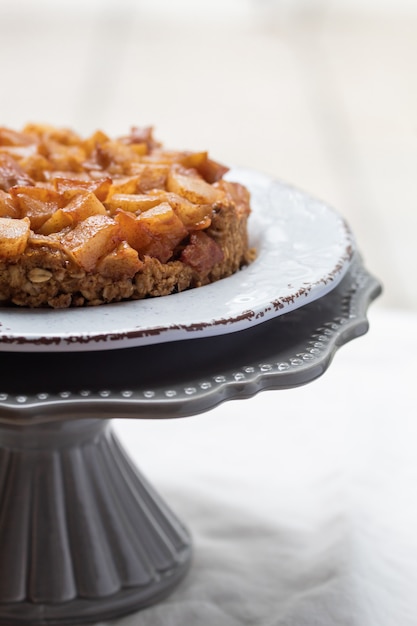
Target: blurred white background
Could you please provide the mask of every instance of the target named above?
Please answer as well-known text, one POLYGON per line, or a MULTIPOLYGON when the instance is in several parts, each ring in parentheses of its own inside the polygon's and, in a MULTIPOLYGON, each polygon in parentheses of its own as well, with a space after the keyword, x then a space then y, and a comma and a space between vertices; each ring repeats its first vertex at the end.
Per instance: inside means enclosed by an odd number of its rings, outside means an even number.
POLYGON ((37 0, 1 0, 0 70, 1 80, 0 124, 19 128, 29 121, 49 122, 89 133, 98 128, 122 134, 132 125, 154 125, 157 136, 172 148, 207 149, 220 161, 258 169, 293 184, 325 200, 345 216, 351 224, 369 268, 382 280, 386 289, 377 306, 417 310, 415 234, 417 230, 417 4, 412 0, 196 0, 37 0))

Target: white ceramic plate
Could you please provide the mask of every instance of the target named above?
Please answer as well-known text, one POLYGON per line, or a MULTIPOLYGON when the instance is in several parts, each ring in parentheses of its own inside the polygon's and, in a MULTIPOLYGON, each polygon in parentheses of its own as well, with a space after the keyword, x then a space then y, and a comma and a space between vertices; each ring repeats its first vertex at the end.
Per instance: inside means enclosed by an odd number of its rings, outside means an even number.
POLYGON ((328 293, 341 281, 351 262, 355 247, 353 236, 345 221, 328 206, 300 191, 276 181, 262 174, 244 169, 231 169, 226 178, 246 184, 252 194, 252 210, 249 225, 251 244, 257 248, 257 258, 251 265, 232 276, 207 286, 163 297, 91 307, 60 310, 39 309, 35 310, 6 307, 0 308, 0 351, 71 351, 104 350, 219 335, 242 330, 305 305, 328 293))

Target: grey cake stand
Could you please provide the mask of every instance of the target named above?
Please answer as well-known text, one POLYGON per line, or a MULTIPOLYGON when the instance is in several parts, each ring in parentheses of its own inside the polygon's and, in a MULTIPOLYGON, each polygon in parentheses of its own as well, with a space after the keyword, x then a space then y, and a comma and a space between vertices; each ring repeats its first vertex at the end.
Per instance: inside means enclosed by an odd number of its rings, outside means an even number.
POLYGON ((153 604, 170 592, 187 572, 191 558, 191 536, 130 461, 111 430, 111 418, 169 418, 194 415, 207 411, 226 400, 250 397, 262 390, 291 388, 312 381, 327 369, 338 347, 368 331, 367 308, 382 288, 356 257, 343 280, 333 291, 308 305, 247 330, 215 337, 124 349, 81 353, 1 353, 0 370, 0 624, 39 625, 88 623, 114 618, 153 604))

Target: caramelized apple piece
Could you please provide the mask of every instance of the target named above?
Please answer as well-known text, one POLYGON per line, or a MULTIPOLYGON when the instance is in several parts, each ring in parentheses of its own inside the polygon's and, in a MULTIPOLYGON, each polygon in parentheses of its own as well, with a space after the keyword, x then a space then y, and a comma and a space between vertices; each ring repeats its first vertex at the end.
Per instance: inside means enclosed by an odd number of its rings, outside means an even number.
POLYGON ((161 199, 157 196, 141 194, 116 193, 104 203, 105 207, 112 213, 115 213, 117 209, 122 209, 122 210, 134 213, 139 213, 147 210, 161 203, 161 199))
POLYGON ((100 202, 95 194, 90 192, 83 192, 72 198, 72 199, 63 209, 64 213, 70 215, 74 222, 80 222, 93 215, 106 214, 106 210, 101 201, 100 202))
POLYGON ((93 270, 98 260, 113 250, 121 241, 120 229, 118 224, 110 217, 106 215, 93 215, 78 223, 77 226, 61 239, 65 248, 69 250, 80 266, 87 271, 93 270))
POLYGON ((62 200, 59 194, 54 190, 45 186, 22 186, 20 187, 12 187, 9 192, 15 199, 20 210, 20 214, 27 216, 30 220, 31 228, 36 231, 41 227, 46 220, 50 218, 55 211, 60 207, 62 200))
POLYGON ((115 219, 120 227, 120 231, 123 239, 127 241, 132 248, 139 252, 146 249, 152 241, 152 237, 150 233, 143 222, 140 222, 135 214, 121 210, 118 210, 115 219))
POLYGON ((69 199, 80 192, 87 191, 94 193, 94 194, 102 203, 106 198, 112 185, 112 180, 108 177, 102 178, 95 180, 88 180, 84 181, 79 179, 69 178, 54 177, 53 182, 55 189, 65 197, 69 199))
POLYGON ((118 245, 119 246, 97 262, 97 271, 104 276, 108 276, 116 280, 123 278, 131 278, 143 267, 143 263, 138 256, 138 252, 131 247, 128 243, 124 241, 118 245))
POLYGON ((71 215, 67 213, 62 209, 58 209, 44 222, 37 232, 43 235, 48 235, 59 232, 69 226, 73 225, 73 219, 71 215))
POLYGON ((171 167, 168 175, 167 186, 168 190, 185 197, 188 200, 196 204, 211 204, 220 200, 224 195, 220 189, 214 188, 197 174, 193 175, 191 170, 185 170, 180 166, 175 164, 171 167))
POLYGON ((33 140, 38 139, 45 141, 49 141, 61 144, 64 146, 79 146, 82 140, 76 132, 67 128, 60 128, 47 124, 37 124, 29 123, 23 128, 23 133, 33 136, 33 140))
POLYGON ((93 215, 103 215, 107 214, 104 206, 98 199, 94 193, 83 191, 72 198, 72 199, 64 208, 56 210, 37 230, 40 233, 46 235, 59 231, 70 225, 80 222, 93 215))
POLYGON ((80 145, 72 143, 68 137, 69 144, 61 143, 56 140, 49 139, 40 143, 39 148, 39 152, 48 159, 51 165, 51 169, 56 170, 68 170, 76 172, 81 172, 83 169, 83 163, 85 160, 86 156, 85 152, 80 145))
POLYGON ((116 215, 116 221, 120 224, 122 236, 127 240, 130 245, 142 255, 148 255, 156 257, 163 263, 168 261, 172 255, 174 248, 188 235, 188 231, 168 203, 163 203, 142 213, 137 217, 132 214, 121 211, 116 215))
POLYGON ((205 181, 211 184, 221 179, 229 170, 229 168, 213 160, 209 159, 207 151, 202 152, 185 152, 183 155, 179 157, 178 161, 183 167, 195 169, 203 177, 205 181))
POLYGON ((67 228, 65 233, 53 233, 50 235, 45 235, 31 232, 28 240, 28 244, 32 247, 45 247, 62 251, 66 252, 70 258, 71 258, 75 265, 77 264, 76 260, 69 251, 68 249, 65 250, 62 242, 62 238, 63 234, 67 234, 70 229, 67 228))
POLYGON ((184 225, 189 231, 207 228, 211 222, 212 207, 208 205, 195 204, 175 193, 157 190, 152 193, 144 194, 116 194, 104 203, 111 213, 115 213, 119 209, 133 213, 139 214, 164 203, 168 202, 184 225))
POLYGON ((161 195, 171 206, 184 225, 189 231, 194 230, 198 230, 207 228, 211 224, 212 207, 208 204, 196 204, 177 194, 172 192, 169 192, 161 195))
POLYGON ((35 184, 33 181, 28 175, 12 157, 9 154, 5 153, 0 155, 0 189, 1 189, 7 192, 12 187, 18 185, 23 186, 35 184))
POLYGON ((101 130, 96 131, 89 137, 82 142, 82 145, 86 153, 87 157, 90 157, 93 152, 94 152, 98 145, 103 144, 110 141, 110 137, 101 130))
POLYGON ((250 194, 247 188, 239 183, 222 180, 215 184, 215 188, 224 191, 231 199, 235 205, 236 209, 238 213, 245 214, 249 215, 250 211, 250 194))
POLYGON ((147 149, 146 144, 139 144, 127 145, 114 141, 110 140, 106 142, 98 144, 91 156, 92 161, 97 163, 100 167, 107 170, 111 173, 120 175, 127 174, 132 161, 139 161, 141 156, 147 153, 147 149))
POLYGON ((204 161, 202 161, 199 165, 195 166, 200 175, 209 183, 212 184, 222 179, 222 178, 229 170, 229 168, 207 157, 204 161))
POLYGON ((49 162, 45 157, 40 154, 36 152, 24 158, 20 159, 19 163, 21 167, 33 181, 43 181, 47 180, 51 168, 51 164, 49 162))
POLYGON ((0 258, 12 258, 21 255, 25 250, 30 233, 30 220, 26 217, 22 219, 0 218, 0 258))
POLYGON ((129 144, 146 144, 148 153, 154 148, 158 148, 162 145, 154 139, 153 134, 153 127, 150 126, 146 127, 132 127, 129 135, 119 139, 124 143, 129 144))
POLYGON ((163 203, 142 213, 137 218, 139 223, 143 224, 146 229, 152 237, 152 241, 142 253, 157 257, 162 262, 166 262, 172 255, 174 248, 188 235, 188 231, 182 222, 168 203, 163 203))
POLYGON ((144 192, 156 189, 165 189, 169 170, 169 165, 158 161, 155 161, 152 166, 145 164, 144 160, 149 157, 142 157, 141 162, 133 162, 129 164, 128 171, 129 174, 137 176, 137 185, 136 192, 144 192))
POLYGON ((224 258, 223 252, 219 245, 211 238, 203 232, 191 233, 190 242, 183 250, 181 256, 181 260, 200 273, 208 273, 216 263, 221 262, 224 258))
POLYGON ((19 218, 20 216, 20 211, 17 204, 10 194, 0 189, 0 217, 19 218))
POLYGON ((135 194, 137 191, 139 179, 139 176, 127 176, 118 178, 114 178, 111 183, 107 196, 107 201, 115 194, 135 194))
POLYGON ((25 146, 30 145, 33 141, 28 135, 23 132, 16 131, 5 127, 0 127, 0 146, 25 146))

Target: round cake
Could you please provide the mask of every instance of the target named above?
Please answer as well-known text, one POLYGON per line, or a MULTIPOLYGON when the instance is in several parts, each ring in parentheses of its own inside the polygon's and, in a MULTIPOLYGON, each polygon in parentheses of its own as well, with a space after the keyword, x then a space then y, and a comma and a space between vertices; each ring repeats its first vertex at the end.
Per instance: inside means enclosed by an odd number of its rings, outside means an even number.
POLYGON ((0 127, 0 305, 61 308, 91 305, 165 295, 208 284, 233 274, 253 259, 255 253, 248 245, 247 222, 250 212, 250 194, 243 185, 223 179, 228 168, 211 159, 206 151, 196 152, 168 150, 153 138, 152 128, 133 128, 128 135, 114 139, 99 130, 85 139, 70 130, 41 125, 28 125, 21 131, 0 127))

